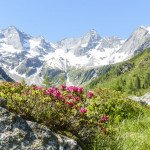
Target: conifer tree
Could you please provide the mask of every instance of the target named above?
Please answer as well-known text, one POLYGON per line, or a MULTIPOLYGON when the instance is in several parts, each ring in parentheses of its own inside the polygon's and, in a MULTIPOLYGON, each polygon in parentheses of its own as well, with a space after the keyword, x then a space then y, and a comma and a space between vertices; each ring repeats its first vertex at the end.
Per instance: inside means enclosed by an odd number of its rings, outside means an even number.
POLYGON ((63 85, 67 85, 66 84, 64 76, 62 76, 60 80, 59 86, 63 85))
POLYGON ((148 83, 147 79, 145 77, 143 85, 143 89, 147 89, 149 84, 148 83))
POLYGON ((139 77, 137 75, 135 82, 135 87, 136 89, 140 89, 141 87, 141 82, 139 77))
POLYGON ((146 76, 145 80, 146 78, 148 85, 149 87, 150 85, 150 73, 147 73, 146 76))
POLYGON ((27 84, 26 83, 24 78, 22 78, 21 83, 23 85, 27 84))
POLYGON ((133 84, 131 79, 129 82, 128 88, 132 91, 133 89, 133 84))
POLYGON ((53 86, 51 80, 50 82, 50 77, 47 75, 46 75, 43 81, 43 83, 42 83, 45 88, 52 87, 53 86))

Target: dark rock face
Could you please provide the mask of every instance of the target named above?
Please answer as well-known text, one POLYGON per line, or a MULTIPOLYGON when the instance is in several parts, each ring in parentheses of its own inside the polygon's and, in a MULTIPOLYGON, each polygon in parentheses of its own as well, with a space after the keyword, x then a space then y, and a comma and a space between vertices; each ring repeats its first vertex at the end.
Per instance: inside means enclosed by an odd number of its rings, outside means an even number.
POLYGON ((7 101, 4 99, 0 98, 0 106, 5 107, 7 105, 7 101))
POLYGON ((12 80, 0 66, 0 79, 5 80, 9 82, 13 82, 13 78, 12 80))
MULTIPOLYGON (((77 142, 64 136, 54 133, 44 126, 33 122, 24 120, 23 118, 8 111, 6 108, 0 107, 0 150, 6 150, 10 149, 17 150, 82 150, 80 146, 77 143, 77 142)), ((6 106, 6 101, 2 99, 0 99, 0 105, 4 106, 5 104, 6 106)))

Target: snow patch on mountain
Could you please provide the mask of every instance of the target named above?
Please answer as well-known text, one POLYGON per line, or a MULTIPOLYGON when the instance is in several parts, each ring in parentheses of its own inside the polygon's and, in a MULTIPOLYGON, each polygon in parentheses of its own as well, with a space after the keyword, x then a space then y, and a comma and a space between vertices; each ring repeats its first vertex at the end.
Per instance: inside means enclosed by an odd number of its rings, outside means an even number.
POLYGON ((150 27, 142 26, 139 27, 142 28, 146 30, 150 33, 150 27))
POLYGON ((20 53, 22 50, 15 49, 13 46, 4 44, 1 44, 1 48, 0 49, 1 53, 4 53, 4 55, 8 55, 10 53, 20 53))

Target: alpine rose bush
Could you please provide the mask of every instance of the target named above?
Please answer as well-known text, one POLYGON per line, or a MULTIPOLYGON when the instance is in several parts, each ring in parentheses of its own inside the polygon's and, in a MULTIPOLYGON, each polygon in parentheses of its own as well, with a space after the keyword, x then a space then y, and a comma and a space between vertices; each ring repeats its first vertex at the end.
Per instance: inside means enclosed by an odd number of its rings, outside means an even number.
POLYGON ((73 86, 67 87, 63 84, 60 89, 56 87, 52 89, 53 88, 44 89, 43 87, 34 85, 31 86, 23 85, 20 83, 12 83, 4 81, 0 83, 0 97, 7 99, 7 108, 12 111, 27 117, 29 120, 33 120, 48 126, 53 131, 65 131, 70 132, 74 135, 80 138, 80 140, 85 142, 94 139, 95 135, 100 134, 109 134, 109 124, 115 120, 119 121, 132 117, 132 114, 135 113, 134 115, 138 115, 138 112, 141 110, 139 106, 132 105, 128 100, 128 98, 115 91, 109 91, 106 89, 100 89, 95 92, 88 92, 87 94, 83 87, 79 87, 73 86), (113 109, 118 108, 120 109, 113 109), (93 98, 93 100, 90 99, 93 98))

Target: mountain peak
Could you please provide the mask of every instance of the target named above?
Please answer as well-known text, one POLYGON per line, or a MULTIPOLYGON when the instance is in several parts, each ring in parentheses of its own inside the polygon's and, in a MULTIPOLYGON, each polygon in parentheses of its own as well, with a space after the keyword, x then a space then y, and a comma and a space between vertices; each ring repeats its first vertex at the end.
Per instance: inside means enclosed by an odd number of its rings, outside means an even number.
POLYGON ((19 30, 14 26, 13 25, 8 27, 10 29, 14 29, 19 30))
POLYGON ((9 27, 4 30, 7 31, 12 31, 10 32, 14 31, 19 32, 19 30, 14 26, 9 26, 9 27))
POLYGON ((94 35, 98 36, 96 35, 100 36, 99 35, 96 30, 92 29, 90 31, 86 33, 86 35, 89 34, 87 35, 96 36, 94 35))
POLYGON ((88 33, 94 34, 98 34, 96 30, 95 29, 91 29, 88 33))
POLYGON ((93 29, 91 30, 84 35, 83 37, 88 38, 93 40, 91 41, 96 40, 100 40, 101 38, 97 32, 97 31, 93 29))
POLYGON ((141 25, 143 26, 138 27, 145 30, 146 30, 150 32, 150 26, 148 27, 141 25))
POLYGON ((4 36, 11 34, 11 33, 18 34, 20 31, 14 26, 9 26, 9 27, 2 30, 2 32, 6 35, 4 36))

